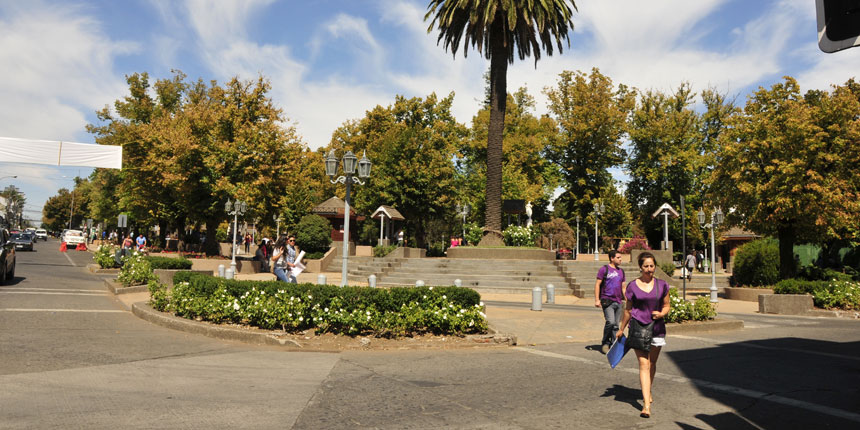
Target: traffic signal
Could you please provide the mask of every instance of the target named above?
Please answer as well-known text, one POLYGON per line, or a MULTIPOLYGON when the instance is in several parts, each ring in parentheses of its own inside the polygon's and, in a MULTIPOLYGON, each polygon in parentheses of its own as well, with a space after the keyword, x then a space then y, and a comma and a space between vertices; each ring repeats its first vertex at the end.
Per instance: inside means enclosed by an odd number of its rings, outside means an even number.
POLYGON ((830 53, 860 45, 860 0, 816 0, 816 7, 819 47, 823 52, 830 53))

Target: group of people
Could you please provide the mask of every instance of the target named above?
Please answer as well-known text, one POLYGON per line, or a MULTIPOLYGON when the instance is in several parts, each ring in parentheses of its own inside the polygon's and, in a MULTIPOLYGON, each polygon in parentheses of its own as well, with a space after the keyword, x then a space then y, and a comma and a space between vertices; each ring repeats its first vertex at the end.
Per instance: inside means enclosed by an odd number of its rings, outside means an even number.
MULTIPOLYGON (((296 260, 297 253, 294 235, 282 235, 273 245, 268 238, 262 239, 261 243, 256 252, 255 258, 261 263, 261 271, 267 272, 272 271, 280 282, 297 283, 297 279, 295 274, 296 260)), ((248 252, 247 246, 245 251, 248 252)))
POLYGON ((641 253, 638 258, 639 276, 625 285, 626 279, 624 270, 620 268, 621 254, 614 250, 609 252, 609 263, 598 271, 595 287, 595 306, 603 309, 605 323, 603 333, 601 349, 604 354, 608 352, 612 344, 622 338, 625 329, 629 327, 626 346, 635 352, 639 366, 639 376, 643 400, 643 407, 639 415, 644 418, 651 418, 652 388, 658 359, 662 348, 665 344, 666 330, 665 318, 671 309, 668 284, 663 280, 654 277, 657 264, 655 256, 648 252, 641 253))

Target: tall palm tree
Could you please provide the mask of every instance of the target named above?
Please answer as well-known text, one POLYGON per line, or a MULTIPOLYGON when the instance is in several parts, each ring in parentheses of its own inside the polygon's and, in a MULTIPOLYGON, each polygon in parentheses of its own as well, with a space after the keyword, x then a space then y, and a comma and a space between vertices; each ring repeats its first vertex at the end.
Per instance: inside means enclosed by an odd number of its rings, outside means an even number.
POLYGON ((552 56, 554 42, 561 54, 564 41, 570 46, 568 31, 573 29, 572 14, 576 7, 574 0, 431 0, 424 21, 431 19, 428 34, 438 27, 439 33, 437 44, 441 43, 446 51, 450 49, 455 58, 462 39, 464 58, 469 44, 490 61, 490 76, 491 108, 487 147, 486 199, 485 230, 499 232, 501 227, 502 144, 506 103, 506 76, 508 64, 513 62, 516 53, 522 61, 533 53, 536 67, 542 50, 552 56))

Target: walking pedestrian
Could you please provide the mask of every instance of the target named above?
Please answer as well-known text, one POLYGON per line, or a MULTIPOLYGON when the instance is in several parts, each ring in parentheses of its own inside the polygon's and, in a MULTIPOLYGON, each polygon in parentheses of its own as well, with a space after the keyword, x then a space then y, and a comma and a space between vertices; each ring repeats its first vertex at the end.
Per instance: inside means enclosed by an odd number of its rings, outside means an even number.
POLYGON ((250 252, 250 245, 253 239, 252 238, 251 234, 247 231, 244 236, 244 242, 245 254, 249 254, 250 252))
POLYGON ((271 271, 269 262, 271 257, 271 251, 268 243, 270 239, 263 238, 257 250, 255 255, 256 259, 260 262, 260 268, 261 272, 267 273, 271 271))
POLYGON ((291 273, 295 260, 295 238, 292 236, 281 236, 275 245, 272 253, 271 260, 274 261, 274 273, 280 281, 291 283, 297 283, 296 279, 291 273))
POLYGON ((595 284, 595 301, 594 306, 602 308, 605 322, 601 344, 601 352, 607 353, 617 333, 622 314, 622 304, 624 293, 625 272, 619 267, 623 256, 617 251, 612 249, 609 253, 609 264, 602 266, 597 273, 597 280, 595 284))
POLYGON ((685 274, 688 280, 691 280, 692 273, 695 268, 696 264, 696 258, 694 254, 693 250, 689 250, 685 260, 685 274))
POLYGON ((666 330, 665 319, 671 309, 668 284, 662 280, 654 278, 657 263, 654 255, 648 252, 644 252, 637 257, 641 275, 629 283, 625 291, 626 303, 622 320, 616 337, 620 338, 629 323, 628 339, 625 346, 634 350, 639 363, 639 376, 644 405, 639 416, 650 419, 651 414, 650 407, 653 401, 652 391, 657 362, 661 350, 665 343, 666 330))

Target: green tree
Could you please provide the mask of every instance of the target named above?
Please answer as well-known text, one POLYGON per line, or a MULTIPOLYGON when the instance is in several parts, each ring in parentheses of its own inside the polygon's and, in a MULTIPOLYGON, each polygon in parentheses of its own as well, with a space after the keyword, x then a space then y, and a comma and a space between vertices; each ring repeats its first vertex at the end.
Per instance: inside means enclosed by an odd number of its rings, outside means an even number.
POLYGON ((856 167, 860 162, 860 147, 856 144, 860 135, 860 91, 853 80, 828 92, 812 91, 802 97, 796 81, 789 76, 769 89, 761 88, 749 98, 743 110, 729 119, 727 131, 720 138, 716 159, 711 198, 727 209, 727 223, 741 225, 761 235, 776 235, 779 240, 780 278, 792 277, 796 270, 792 246, 798 241, 821 242, 837 237, 857 242, 857 226, 860 222, 860 179, 856 173, 856 167))
POLYGON ((437 40, 456 57, 462 39, 464 58, 467 54, 469 43, 490 62, 490 79, 491 97, 487 145, 486 193, 485 228, 498 234, 501 230, 502 164, 503 138, 507 97, 506 82, 507 66, 514 61, 515 55, 524 60, 527 56, 534 55, 536 65, 543 49, 551 56, 555 45, 561 53, 564 40, 569 44, 568 29, 573 29, 572 14, 576 6, 572 0, 548 0, 537 2, 516 2, 508 0, 430 0, 425 20, 431 19, 428 33, 438 27, 439 33, 437 40))
MULTIPOLYGON (((416 238, 419 247, 424 247, 430 241, 438 241, 442 238, 426 236, 432 220, 440 219, 450 223, 456 203, 454 199, 456 195, 453 158, 460 141, 467 135, 466 127, 456 121, 450 112, 454 93, 440 100, 433 94, 424 99, 397 96, 394 104, 387 107, 378 106, 371 110, 360 120, 347 122, 335 132, 330 147, 340 153, 350 150, 359 155, 365 152, 373 164, 371 176, 363 186, 354 187, 353 205, 359 213, 370 213, 382 204, 393 206, 405 217, 407 234, 416 238)), ((340 187, 339 193, 344 191, 344 187, 340 187)))
POLYGON ((615 87, 610 78, 602 74, 595 67, 589 76, 582 72, 562 71, 555 87, 548 87, 543 91, 549 99, 548 107, 559 127, 558 137, 547 150, 547 157, 556 165, 562 176, 564 192, 554 204, 557 215, 566 219, 570 223, 574 223, 577 215, 587 217, 601 194, 613 186, 611 174, 608 169, 623 164, 625 154, 621 144, 628 128, 628 117, 635 104, 635 93, 623 84, 615 87))
MULTIPOLYGON (((520 199, 533 202, 536 207, 547 206, 553 192, 560 180, 557 169, 544 155, 547 147, 556 134, 556 124, 552 119, 546 116, 539 118, 534 115, 535 101, 525 88, 520 88, 515 94, 509 95, 506 105, 505 126, 503 148, 503 178, 502 199, 520 199)), ((470 219, 479 220, 485 209, 486 163, 486 146, 490 113, 489 105, 484 107, 474 118, 469 138, 462 140, 457 159, 458 187, 458 202, 468 202, 475 210, 470 213, 470 219)), ((548 218, 544 211, 535 210, 533 219, 542 221, 548 218)))
POLYGON ((14 185, 9 185, 0 192, 0 197, 4 197, 6 204, 5 209, 5 213, 1 214, 5 217, 7 223, 20 227, 22 227, 19 223, 21 220, 26 201, 25 195, 14 185))

